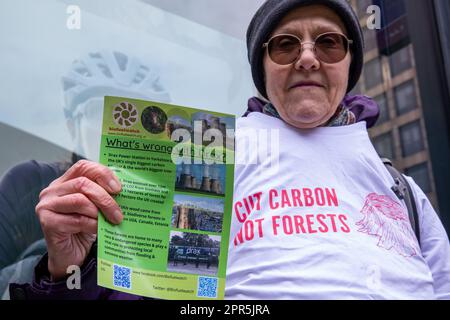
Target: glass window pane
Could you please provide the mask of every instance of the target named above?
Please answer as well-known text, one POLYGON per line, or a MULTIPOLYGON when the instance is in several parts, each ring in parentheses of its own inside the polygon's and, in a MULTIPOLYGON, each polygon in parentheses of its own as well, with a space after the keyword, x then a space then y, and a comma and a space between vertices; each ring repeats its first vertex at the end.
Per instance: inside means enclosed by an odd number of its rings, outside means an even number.
MULTIPOLYGON (((240 115, 244 112, 248 98, 255 94, 247 60, 245 41, 210 26, 207 27, 180 14, 174 14, 142 1, 120 1, 114 6, 107 0, 77 0, 76 4, 81 12, 79 29, 73 29, 70 22, 76 19, 74 15, 66 14, 69 1, 51 0, 34 1, 20 0, 1 1, 0 20, 0 37, 2 44, 1 74, 10 75, 1 79, 0 110, 2 115, 0 121, 36 137, 94 160, 98 160, 100 136, 102 99, 105 94, 159 101, 174 104, 201 108, 240 115), (66 123, 77 124, 79 115, 84 117, 79 128, 67 128, 66 123)), ((201 11, 202 7, 194 1, 189 1, 191 10, 201 11)), ((234 5, 227 2, 215 4, 228 8, 234 5)), ((229 24, 230 19, 221 18, 222 25, 229 24)), ((22 157, 17 161, 24 161, 28 157, 22 150, 22 157)))
POLYGON ((424 193, 429 193, 432 191, 427 163, 423 163, 410 168, 405 169, 405 174, 413 178, 416 183, 417 183, 424 193))
POLYGON ((390 119, 388 105, 387 99, 385 93, 374 98, 380 109, 380 114, 379 118, 377 122, 377 125, 381 124, 389 120, 390 119))
POLYGON ((390 132, 385 134, 384 134, 373 139, 373 144, 376 150, 380 157, 388 158, 390 159, 394 159, 395 155, 394 154, 393 144, 392 133, 390 132))
POLYGON ((372 0, 358 0, 357 3, 357 12, 359 17, 361 17, 367 14, 367 8, 374 3, 373 2, 372 0))
POLYGON ((416 121, 400 127, 400 133, 402 149, 403 156, 406 157, 414 154, 423 150, 424 150, 424 144, 421 127, 420 125, 420 121, 416 121))
POLYGON ((357 95, 362 94, 361 86, 361 82, 359 81, 358 81, 355 86, 350 93, 350 95, 357 95))
POLYGON ((417 102, 414 82, 415 81, 411 80, 407 82, 400 85, 394 89, 394 91, 396 102, 397 112, 399 116, 406 113, 417 108, 417 102))
POLYGON ((389 62, 391 71, 391 75, 394 77, 402 72, 411 68, 412 64, 410 52, 410 48, 411 47, 407 46, 396 52, 389 57, 389 62))
POLYGON ((376 30, 371 30, 367 28, 365 28, 364 27, 363 32, 365 43, 365 51, 369 51, 373 49, 377 48, 376 30))
POLYGON ((366 87, 366 91, 376 86, 381 84, 383 80, 380 60, 377 58, 372 60, 365 64, 364 69, 364 75, 366 87))

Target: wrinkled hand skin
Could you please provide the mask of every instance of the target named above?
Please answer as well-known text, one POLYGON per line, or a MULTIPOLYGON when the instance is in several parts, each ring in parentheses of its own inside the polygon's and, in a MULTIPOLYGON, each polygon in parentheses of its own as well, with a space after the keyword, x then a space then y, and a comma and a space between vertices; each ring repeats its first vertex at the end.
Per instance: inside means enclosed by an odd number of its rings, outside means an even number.
POLYGON ((40 193, 38 203, 35 210, 43 230, 48 249, 48 267, 52 280, 59 280, 66 277, 67 268, 72 265, 82 266, 97 236, 98 216, 100 210, 106 220, 113 224, 120 224, 123 218, 123 213, 114 198, 121 190, 121 183, 112 170, 98 163, 85 160, 81 160, 76 163, 62 176, 54 181, 40 193))

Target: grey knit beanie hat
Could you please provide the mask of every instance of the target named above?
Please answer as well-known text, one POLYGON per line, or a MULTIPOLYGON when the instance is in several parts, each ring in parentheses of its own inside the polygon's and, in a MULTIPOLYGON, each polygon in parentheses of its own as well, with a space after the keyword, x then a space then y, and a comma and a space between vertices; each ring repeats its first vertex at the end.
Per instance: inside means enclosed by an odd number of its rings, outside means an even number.
POLYGON ((347 30, 349 39, 354 40, 351 46, 352 56, 352 60, 349 73, 349 78, 347 92, 350 92, 356 84, 361 74, 363 65, 364 40, 362 30, 357 17, 350 4, 345 0, 267 0, 258 10, 251 21, 247 31, 247 42, 248 58, 251 66, 252 76, 256 87, 260 93, 268 99, 264 79, 263 58, 264 54, 263 45, 277 26, 284 16, 297 7, 309 5, 324 5, 335 11, 342 20, 347 30))

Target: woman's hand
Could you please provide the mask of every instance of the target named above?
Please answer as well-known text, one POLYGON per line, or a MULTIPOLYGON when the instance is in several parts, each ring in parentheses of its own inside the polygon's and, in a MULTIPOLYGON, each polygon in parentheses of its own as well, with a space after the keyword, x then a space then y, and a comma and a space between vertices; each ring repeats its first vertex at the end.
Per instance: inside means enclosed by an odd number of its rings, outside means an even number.
POLYGON ((123 218, 120 208, 110 194, 118 194, 121 190, 120 181, 110 169, 100 164, 82 159, 76 163, 62 176, 54 181, 40 193, 40 200, 36 208, 36 213, 40 221, 48 247, 48 269, 54 281, 65 277, 67 268, 71 265, 81 266, 86 258, 97 236, 98 214, 99 209, 108 221, 114 224, 120 224, 123 218))

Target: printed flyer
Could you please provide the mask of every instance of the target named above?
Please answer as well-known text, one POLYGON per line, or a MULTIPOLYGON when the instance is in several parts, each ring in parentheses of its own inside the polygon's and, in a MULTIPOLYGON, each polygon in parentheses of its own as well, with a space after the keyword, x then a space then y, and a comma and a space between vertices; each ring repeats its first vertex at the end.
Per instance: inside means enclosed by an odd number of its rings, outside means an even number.
POLYGON ((122 192, 114 197, 124 213, 123 222, 117 226, 110 224, 100 213, 98 228, 98 285, 123 292, 161 299, 224 299, 224 293, 233 193, 234 163, 234 140, 235 116, 150 101, 106 96, 104 102, 103 122, 100 153, 100 162, 113 170, 122 183, 122 192))

